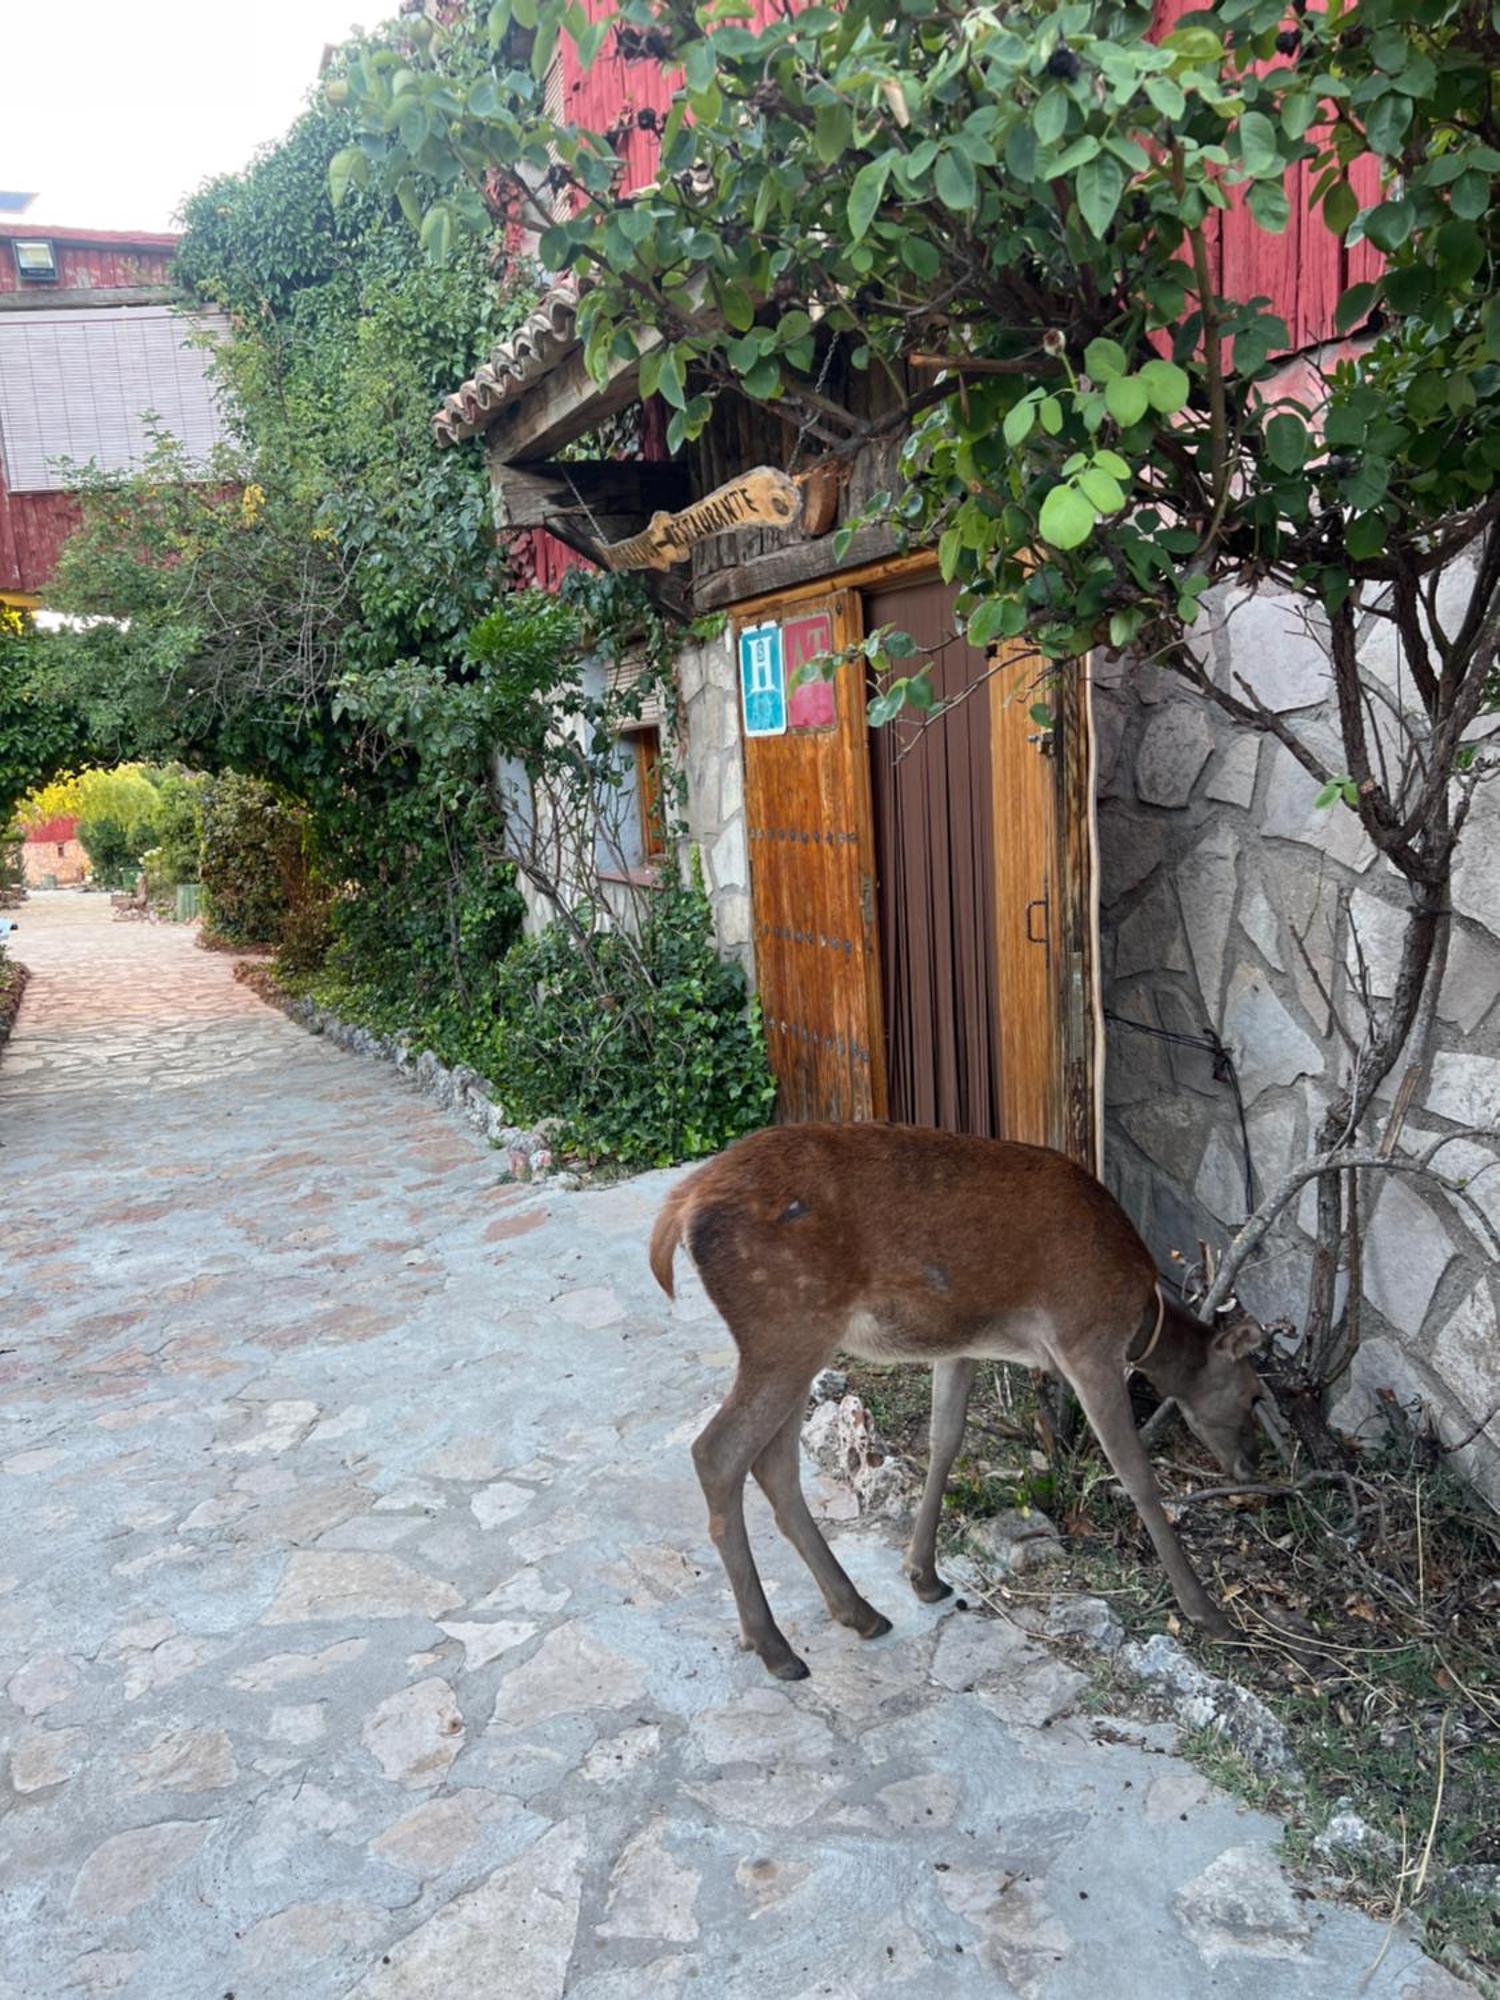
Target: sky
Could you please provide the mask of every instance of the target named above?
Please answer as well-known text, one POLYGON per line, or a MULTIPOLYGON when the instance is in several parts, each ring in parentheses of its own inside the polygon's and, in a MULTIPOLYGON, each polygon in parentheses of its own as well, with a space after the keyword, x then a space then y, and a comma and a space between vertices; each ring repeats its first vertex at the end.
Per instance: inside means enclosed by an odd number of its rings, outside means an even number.
POLYGON ((357 21, 372 25, 396 11, 396 0, 131 0, 35 0, 4 9, 4 91, 0 111, 0 189, 34 192, 38 198, 24 213, 27 224, 112 230, 169 231, 182 198, 208 177, 243 167, 260 144, 280 136, 294 119, 316 78, 324 45, 344 40, 357 21))

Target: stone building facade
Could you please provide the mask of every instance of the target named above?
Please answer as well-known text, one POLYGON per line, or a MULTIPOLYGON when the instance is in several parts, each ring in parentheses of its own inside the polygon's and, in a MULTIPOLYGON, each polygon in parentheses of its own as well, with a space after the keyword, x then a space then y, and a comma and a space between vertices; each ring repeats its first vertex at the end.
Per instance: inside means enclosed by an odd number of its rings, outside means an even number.
MULTIPOLYGON (((1316 1125, 1346 1059, 1335 1020, 1360 1028, 1359 963, 1377 1000, 1391 994, 1402 931, 1403 886, 1342 805, 1319 809, 1315 782, 1274 739, 1239 728, 1164 670, 1112 668, 1097 677, 1102 957, 1108 1025, 1107 1158, 1111 1182, 1162 1262, 1226 1242, 1256 1199, 1314 1147, 1316 1125), (1228 1065, 1200 1045, 1209 1031, 1223 1042, 1243 1104, 1244 1132, 1228 1065)), ((1486 1492, 1500 1501, 1500 1274, 1482 1232, 1441 1189, 1413 1175, 1366 1175, 1361 1349, 1335 1417, 1351 1430, 1378 1419, 1380 1389, 1435 1411, 1446 1442, 1473 1437, 1458 1459, 1486 1492)), ((1481 788, 1461 846, 1452 937, 1427 1079, 1403 1129, 1409 1151, 1448 1132, 1500 1127, 1500 787, 1481 788)), ((1328 654, 1292 600, 1262 591, 1219 600, 1202 641, 1216 677, 1240 677, 1339 766, 1328 654)), ((1310 1188, 1238 1286, 1262 1317, 1304 1316, 1315 1213, 1310 1188)), ((1455 1139, 1440 1162, 1500 1230, 1500 1146, 1455 1139)), ((1396 709, 1410 697, 1384 626, 1370 626, 1361 657, 1396 709)), ((1377 1136, 1403 1070, 1397 1065, 1374 1121, 1377 1136)))

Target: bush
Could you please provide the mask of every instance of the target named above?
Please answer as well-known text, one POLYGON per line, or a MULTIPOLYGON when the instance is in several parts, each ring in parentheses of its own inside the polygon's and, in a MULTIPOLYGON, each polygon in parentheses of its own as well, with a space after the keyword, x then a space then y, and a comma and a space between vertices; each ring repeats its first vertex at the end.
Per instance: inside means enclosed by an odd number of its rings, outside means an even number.
POLYGON ((261 780, 231 772, 207 782, 203 792, 201 874, 205 932, 214 942, 241 947, 277 945, 282 939, 292 908, 306 891, 306 817, 303 809, 261 780))
POLYGON ((168 771, 159 780, 155 826, 156 844, 151 851, 155 861, 147 868, 153 887, 168 888, 198 879, 203 832, 203 794, 206 780, 176 771, 168 771))
POLYGON ((106 888, 119 888, 138 871, 146 844, 152 839, 152 828, 144 821, 132 825, 107 815, 79 820, 77 836, 88 857, 91 873, 95 882, 106 888))
POLYGON ((673 882, 656 891, 639 946, 615 933, 594 930, 584 950, 576 933, 560 923, 512 950, 500 974, 501 1019, 489 1072, 511 1117, 558 1117, 566 1146, 636 1167, 659 1166, 710 1153, 767 1122, 775 1097, 756 1004, 748 998, 743 973, 715 956, 707 900, 701 889, 673 882))

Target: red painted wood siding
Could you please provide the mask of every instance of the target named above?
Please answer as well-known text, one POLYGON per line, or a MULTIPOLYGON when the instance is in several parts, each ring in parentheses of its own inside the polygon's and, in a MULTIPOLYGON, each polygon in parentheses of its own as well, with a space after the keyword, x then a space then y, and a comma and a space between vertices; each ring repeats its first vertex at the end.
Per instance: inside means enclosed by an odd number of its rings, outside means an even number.
MULTIPOLYGON (((1248 212, 1242 190, 1231 190, 1232 209, 1218 221, 1211 237, 1215 283, 1222 296, 1232 299, 1270 298, 1273 309, 1286 321, 1293 351, 1333 337, 1336 301, 1348 286, 1379 274, 1382 258, 1366 244, 1349 251, 1327 228, 1320 213, 1310 213, 1308 203, 1315 175, 1309 163, 1301 163, 1288 175, 1287 190, 1292 212, 1287 230, 1277 237, 1260 229, 1248 212)), ((1185 14, 1201 10, 1203 0, 1157 0, 1152 32, 1164 34, 1185 14)), ((1373 156, 1358 162, 1351 177, 1357 194, 1366 205, 1378 197, 1379 167, 1373 156)))
MULTIPOLYGON (((58 292, 125 290, 168 283, 177 236, 160 234, 124 235, 118 233, 58 230, 8 217, 0 222, 0 293, 26 292, 42 311, 58 292), (59 265, 56 285, 21 285, 10 243, 17 238, 42 238, 53 243, 59 265)), ((0 458, 0 591, 34 596, 42 590, 77 519, 77 506, 69 494, 57 492, 8 493, 0 458)))

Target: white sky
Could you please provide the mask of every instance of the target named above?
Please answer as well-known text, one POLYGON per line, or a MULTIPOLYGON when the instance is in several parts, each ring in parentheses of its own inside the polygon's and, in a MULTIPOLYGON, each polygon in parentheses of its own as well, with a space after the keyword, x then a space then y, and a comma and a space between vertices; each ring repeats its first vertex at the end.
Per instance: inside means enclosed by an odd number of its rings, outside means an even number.
POLYGON ((208 177, 242 167, 261 143, 281 135, 302 107, 326 44, 345 39, 356 20, 372 24, 397 12, 395 0, 132 0, 32 0, 4 8, 4 89, 0 109, 0 189, 35 192, 37 199, 24 215, 28 224, 120 230, 169 230, 181 199, 208 177))

